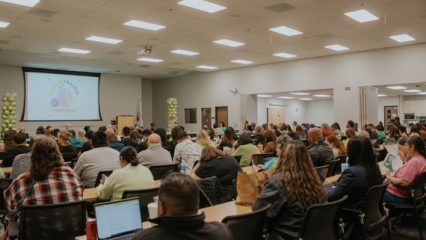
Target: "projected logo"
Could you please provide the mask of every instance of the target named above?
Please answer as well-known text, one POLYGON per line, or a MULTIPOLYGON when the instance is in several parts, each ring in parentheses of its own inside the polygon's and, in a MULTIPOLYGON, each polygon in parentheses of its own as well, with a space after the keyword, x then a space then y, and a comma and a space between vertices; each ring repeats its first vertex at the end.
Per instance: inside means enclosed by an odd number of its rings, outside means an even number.
POLYGON ((68 80, 60 80, 53 86, 50 92, 51 97, 50 104, 53 108, 58 109, 67 110, 65 109, 72 110, 69 108, 72 108, 76 99, 80 92, 79 91, 77 86, 68 80))

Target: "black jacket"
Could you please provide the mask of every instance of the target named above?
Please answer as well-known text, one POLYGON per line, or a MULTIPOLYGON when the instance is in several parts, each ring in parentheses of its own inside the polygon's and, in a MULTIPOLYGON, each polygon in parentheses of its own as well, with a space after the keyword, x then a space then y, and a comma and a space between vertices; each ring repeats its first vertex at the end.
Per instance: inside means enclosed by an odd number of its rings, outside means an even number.
POLYGON ((20 154, 25 153, 27 153, 31 151, 31 147, 30 147, 23 145, 20 145, 12 147, 6 151, 3 159, 2 166, 3 167, 11 167, 15 157, 20 154))
POLYGON ((149 220, 158 225, 148 229, 142 230, 133 237, 133 240, 201 240, 199 239, 208 240, 232 240, 233 238, 230 229, 224 224, 217 222, 204 222, 205 217, 204 213, 192 216, 176 217, 161 217, 149 220))
POLYGON ((311 158, 315 167, 322 166, 328 161, 332 161, 334 158, 333 151, 330 145, 325 142, 323 141, 325 140, 321 140, 316 143, 312 144, 307 147, 311 158))

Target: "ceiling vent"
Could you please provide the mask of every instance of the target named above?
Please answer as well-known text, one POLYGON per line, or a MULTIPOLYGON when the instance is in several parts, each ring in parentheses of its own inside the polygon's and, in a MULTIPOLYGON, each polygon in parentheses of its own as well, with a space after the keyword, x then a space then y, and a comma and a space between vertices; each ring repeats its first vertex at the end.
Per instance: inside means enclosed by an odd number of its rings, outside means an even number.
POLYGON ((295 7, 283 2, 283 3, 272 5, 264 8, 272 12, 281 13, 295 9, 295 7))
POLYGON ((54 11, 51 11, 49 10, 39 9, 34 8, 27 12, 35 16, 47 18, 49 18, 53 16, 58 12, 54 11))

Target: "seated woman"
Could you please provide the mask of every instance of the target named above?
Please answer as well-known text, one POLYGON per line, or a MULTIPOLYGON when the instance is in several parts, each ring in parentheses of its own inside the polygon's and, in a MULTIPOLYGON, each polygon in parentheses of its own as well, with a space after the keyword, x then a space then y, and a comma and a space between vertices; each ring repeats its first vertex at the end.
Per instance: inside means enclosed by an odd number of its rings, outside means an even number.
POLYGON ((409 190, 406 188, 410 185, 413 184, 416 179, 420 176, 426 172, 426 153, 425 144, 422 138, 418 136, 412 136, 407 140, 408 146, 407 153, 405 159, 406 163, 397 170, 392 177, 388 171, 385 175, 387 180, 389 184, 385 193, 384 201, 391 202, 407 202, 409 198, 411 198, 409 190))
POLYGON ((276 153, 277 157, 273 157, 273 158, 265 162, 263 167, 266 169, 270 170, 271 173, 276 173, 277 171, 281 171, 281 169, 284 159, 282 158, 285 150, 287 146, 287 144, 293 141, 293 139, 287 135, 282 135, 277 138, 276 149, 276 153))
POLYGON ((288 236, 294 236, 299 232, 303 218, 307 210, 311 205, 326 202, 327 199, 325 191, 311 160, 306 146, 301 141, 293 141, 288 144, 282 159, 284 157, 283 166, 280 172, 276 173, 266 182, 261 193, 256 200, 253 206, 253 210, 257 210, 262 208, 271 203, 271 207, 268 210, 266 227, 270 234, 270 239, 287 239, 288 236))
MULTIPOLYGON (((339 199, 348 194, 348 198, 343 205, 344 208, 358 209, 364 202, 368 189, 373 186, 381 184, 382 180, 381 174, 377 164, 371 142, 368 138, 361 137, 357 136, 350 139, 348 143, 348 148, 347 150, 349 167, 344 171, 338 181, 334 190, 328 193, 328 201, 334 201, 339 199)), ((344 219, 348 228, 345 232, 345 239, 355 239, 359 236, 355 235, 361 231, 356 231, 357 226, 354 223, 354 219, 348 217, 344 219)))
POLYGON ((52 138, 45 138, 38 140, 32 148, 31 160, 32 164, 29 172, 25 172, 15 179, 9 187, 5 190, 4 195, 7 208, 9 212, 7 218, 9 221, 8 232, 10 236, 17 236, 16 226, 16 222, 10 221, 15 218, 16 214, 22 206, 33 205, 38 205, 53 204, 77 201, 82 200, 83 186, 79 178, 71 168, 63 166, 63 160, 56 141, 52 138))
POLYGON ((135 148, 131 146, 126 146, 121 150, 119 163, 122 168, 116 170, 103 182, 96 188, 96 192, 99 199, 106 200, 112 199, 112 201, 121 199, 124 191, 129 190, 140 190, 154 187, 154 180, 152 174, 148 168, 139 164, 137 157, 137 153, 135 148))
POLYGON ((329 143, 333 150, 334 159, 335 159, 340 156, 344 156, 347 155, 346 148, 343 142, 339 140, 336 136, 336 135, 333 134, 326 137, 326 142, 329 143))
POLYGON ((232 148, 235 141, 233 137, 233 135, 230 129, 229 128, 225 130, 217 147, 219 150, 223 151, 224 149, 224 147, 232 148))
POLYGON ((240 167, 233 157, 224 155, 224 153, 212 147, 205 147, 202 151, 200 161, 193 170, 191 175, 195 180, 209 177, 216 176, 219 180, 222 185, 223 189, 223 193, 222 202, 230 201, 234 195, 234 185, 233 180, 237 178, 237 175, 241 168, 240 167))
POLYGON ((251 163, 251 158, 253 154, 260 154, 260 151, 257 146, 253 145, 252 142, 250 135, 244 134, 239 137, 237 144, 238 146, 236 150, 232 152, 232 156, 241 156, 240 162, 240 166, 242 167, 249 166, 251 163))
POLYGON ((68 162, 78 157, 78 152, 76 148, 72 145, 71 144, 70 139, 71 135, 69 132, 65 131, 61 131, 58 135, 58 142, 60 151, 65 162, 68 162))
POLYGON ((277 138, 275 134, 272 130, 268 130, 264 132, 265 143, 263 147, 263 153, 274 153, 276 148, 276 138, 277 138))
POLYGON ((200 129, 200 130, 197 134, 196 139, 196 143, 198 144, 203 148, 210 146, 211 147, 215 147, 214 143, 210 140, 210 138, 208 134, 204 129, 200 129))

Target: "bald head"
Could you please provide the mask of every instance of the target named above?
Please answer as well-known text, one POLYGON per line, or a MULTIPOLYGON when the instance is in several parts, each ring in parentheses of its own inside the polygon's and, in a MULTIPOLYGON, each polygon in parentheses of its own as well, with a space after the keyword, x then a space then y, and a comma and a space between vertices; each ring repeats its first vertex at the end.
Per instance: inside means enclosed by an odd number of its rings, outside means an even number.
POLYGON ((323 135, 321 129, 319 128, 310 128, 308 132, 308 140, 310 144, 313 144, 323 139, 323 135))
POLYGON ((149 146, 157 145, 161 144, 161 138, 158 134, 154 133, 150 135, 149 136, 147 141, 148 145, 149 146))

